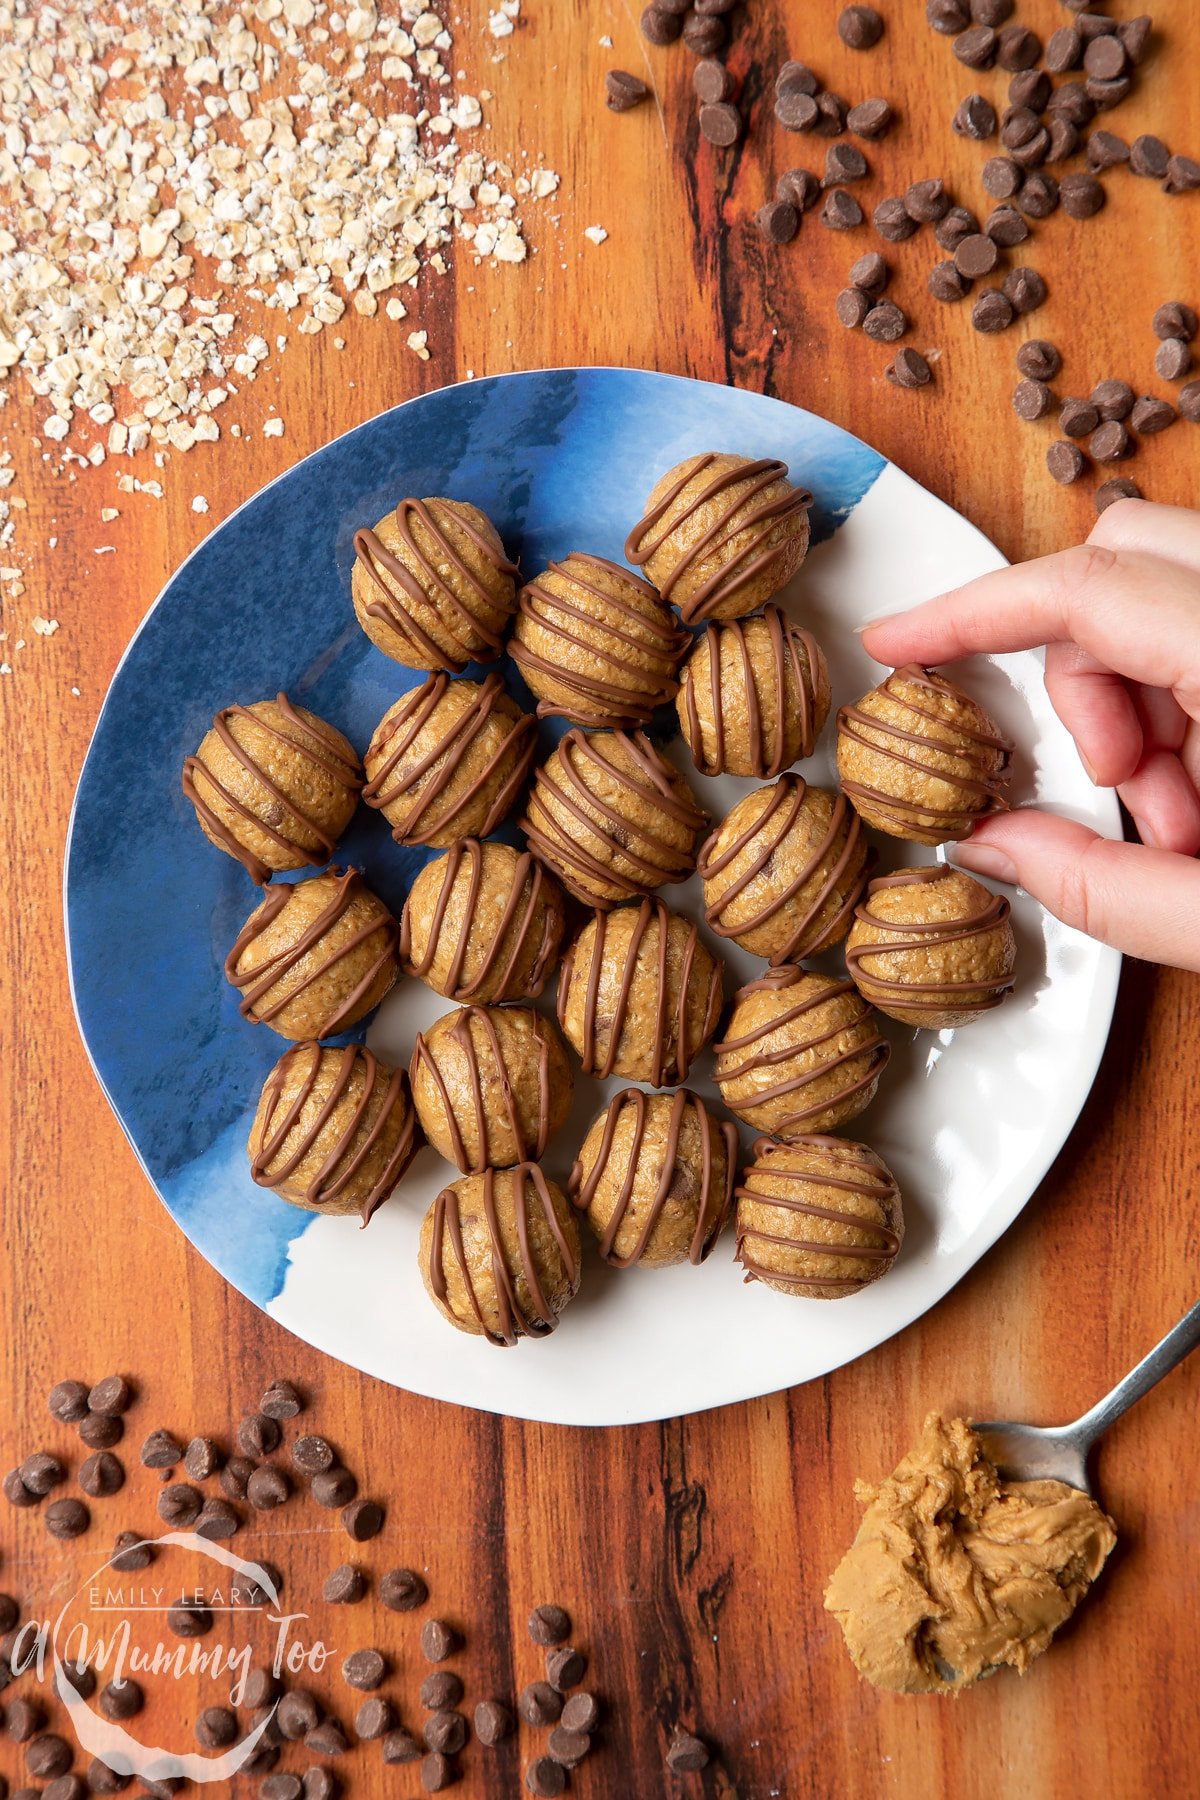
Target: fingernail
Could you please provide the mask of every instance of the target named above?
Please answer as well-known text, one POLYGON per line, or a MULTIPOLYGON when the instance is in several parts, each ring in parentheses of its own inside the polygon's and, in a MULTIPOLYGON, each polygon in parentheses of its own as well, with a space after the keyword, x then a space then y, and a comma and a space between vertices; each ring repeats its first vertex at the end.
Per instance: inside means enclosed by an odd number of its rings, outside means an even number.
POLYGON ((974 873, 981 874, 1016 885, 1018 877, 1016 866, 1008 855, 992 845, 982 843, 976 844, 967 842, 947 847, 950 859, 974 873))
POLYGON ((1088 758, 1080 748, 1078 753, 1082 764, 1090 780, 1095 787, 1099 785, 1096 771, 1088 758))

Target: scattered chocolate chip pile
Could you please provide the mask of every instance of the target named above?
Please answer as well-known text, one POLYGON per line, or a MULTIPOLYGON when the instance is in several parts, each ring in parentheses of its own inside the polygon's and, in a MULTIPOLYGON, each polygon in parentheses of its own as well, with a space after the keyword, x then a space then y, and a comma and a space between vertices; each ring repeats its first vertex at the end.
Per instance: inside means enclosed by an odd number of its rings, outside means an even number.
MULTIPOLYGON (((583 1686, 589 1660, 572 1641, 572 1620, 562 1606, 543 1602, 528 1617, 529 1642, 543 1653, 542 1672, 528 1681, 516 1698, 488 1696, 469 1703, 463 1675, 452 1664, 465 1648, 459 1625, 439 1616, 422 1620, 419 1650, 427 1666, 418 1697, 424 1723, 407 1728, 395 1699, 385 1692, 400 1659, 371 1644, 351 1650, 340 1659, 340 1677, 348 1692, 361 1696, 350 1728, 302 1686, 285 1687, 267 1668, 251 1669, 237 1705, 205 1706, 192 1724, 196 1742, 204 1751, 221 1752, 260 1724, 266 1727, 243 1770, 259 1777, 260 1800, 336 1800, 348 1784, 317 1762, 298 1774, 277 1768, 291 1744, 306 1756, 338 1761, 357 1745, 378 1743, 382 1764, 418 1764, 422 1791, 437 1794, 460 1780, 459 1759, 473 1735, 486 1750, 510 1743, 520 1722, 543 1735, 525 1764, 524 1785, 531 1795, 562 1795, 571 1774, 592 1752, 602 1713, 598 1697, 583 1686)), ((282 1426, 303 1414, 306 1402, 292 1383, 277 1379, 233 1431, 234 1453, 213 1437, 154 1428, 142 1442, 140 1462, 158 1475, 157 1510, 165 1526, 215 1538, 233 1537, 250 1522, 240 1505, 262 1512, 292 1504, 305 1488, 315 1504, 341 1509, 341 1527, 355 1545, 375 1539, 387 1521, 383 1504, 357 1496, 357 1480, 324 1437, 304 1430, 285 1446, 282 1426), (221 1493, 202 1492, 203 1484, 216 1481, 221 1493)), ((81 1800, 86 1793, 119 1793, 131 1780, 95 1758, 83 1777, 72 1773, 75 1752, 68 1740, 47 1729, 47 1710, 39 1696, 17 1696, 5 1708, 6 1735, 23 1749, 25 1770, 51 1800, 81 1800)), ((67 1458, 39 1448, 4 1477, 3 1492, 18 1509, 44 1506, 47 1531, 62 1539, 80 1537, 93 1523, 89 1506, 72 1494, 49 1498, 71 1480, 67 1458)), ((323 1598, 331 1607, 356 1606, 374 1600, 395 1615, 420 1611, 430 1600, 424 1575, 403 1565, 376 1572, 352 1560, 335 1565, 324 1581, 323 1598)), ((89 1389, 81 1382, 59 1382, 49 1395, 52 1418, 84 1432, 89 1419, 108 1418, 120 1427, 135 1397, 132 1386, 117 1375, 89 1389)), ((127 1724, 146 1704, 143 1689, 128 1677, 99 1688, 93 1668, 67 1665, 67 1679, 108 1720, 127 1724)), ((91 1500, 128 1494, 125 1465, 106 1447, 83 1458, 74 1477, 91 1500)), ((207 1637, 214 1628, 214 1614, 194 1592, 168 1608, 167 1629, 183 1642, 207 1637)), ((0 1592, 0 1691, 11 1684, 22 1610, 16 1598, 0 1592)), ((127 1527, 116 1533, 110 1565, 121 1572, 148 1568, 159 1550, 127 1527)), ((672 1773, 701 1769, 710 1757, 701 1740, 679 1732, 666 1754, 672 1773)), ((145 1793, 171 1795, 189 1784, 175 1777, 140 1784, 145 1793)), ((277 1596, 285 1590, 284 1572, 260 1556, 256 1561, 277 1596)), ((257 1582, 239 1593, 239 1601, 256 1607, 274 1598, 257 1582)), ((0 1774, 0 1795, 10 1792, 0 1774)))

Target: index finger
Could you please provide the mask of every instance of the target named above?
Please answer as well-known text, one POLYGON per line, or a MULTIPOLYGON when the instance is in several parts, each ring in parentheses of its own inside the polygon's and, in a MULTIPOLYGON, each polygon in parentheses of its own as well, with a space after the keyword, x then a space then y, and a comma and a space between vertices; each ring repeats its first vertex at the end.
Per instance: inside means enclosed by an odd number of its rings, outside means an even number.
POLYGON ((1045 558, 993 572, 907 612, 874 622, 861 633, 865 649, 880 662, 894 666, 903 662, 939 663, 976 653, 1007 653, 1055 642, 1075 642, 1110 668, 1134 680, 1200 696, 1200 574, 1140 550, 1118 550, 1102 543, 1088 543, 1045 558))

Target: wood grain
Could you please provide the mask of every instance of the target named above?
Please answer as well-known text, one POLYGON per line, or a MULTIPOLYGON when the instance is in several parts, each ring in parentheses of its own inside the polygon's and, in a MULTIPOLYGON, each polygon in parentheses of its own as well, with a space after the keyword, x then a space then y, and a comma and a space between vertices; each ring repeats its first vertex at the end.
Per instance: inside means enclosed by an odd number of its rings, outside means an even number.
MULTIPOLYGON (((890 1468, 931 1405, 1050 1420, 1076 1415, 1197 1297, 1196 979, 1128 965, 1110 1045, 1094 1092, 1055 1169, 1003 1242, 944 1303, 898 1338, 824 1381, 736 1408, 621 1432, 563 1430, 484 1417, 392 1391, 309 1352, 244 1302, 192 1253, 149 1189, 90 1074, 69 1007, 60 906, 61 861, 72 789, 105 686, 131 631, 171 570, 217 520, 303 453, 395 401, 465 375, 568 362, 639 364, 755 387, 809 407, 858 432, 983 528, 1012 558, 1040 554, 1084 535, 1092 519, 1089 484, 1061 491, 1044 474, 1050 425, 1022 426, 1009 409, 1017 339, 1047 334, 1064 348, 1064 393, 1115 374, 1156 392, 1150 313, 1168 297, 1200 302, 1200 195, 1175 199, 1118 172, 1105 213, 1085 226, 1056 214, 1022 254, 1051 284, 1045 311, 999 339, 975 335, 965 307, 939 308, 924 292, 934 250, 928 231, 888 252, 917 346, 937 351, 935 390, 901 393, 884 380, 885 349, 837 326, 831 304, 852 259, 876 242, 868 226, 843 238, 809 219, 793 247, 768 250, 751 220, 783 167, 821 164, 824 141, 785 136, 770 119, 769 81, 785 54, 805 57, 850 100, 881 92, 896 103, 900 125, 871 155, 867 205, 922 175, 942 173, 967 205, 986 207, 977 177, 986 149, 950 136, 949 114, 971 87, 1001 97, 1006 77, 963 71, 912 0, 890 0, 884 45, 857 57, 836 40, 833 7, 755 3, 730 60, 751 105, 751 136, 731 154, 697 139, 686 51, 644 48, 632 6, 526 0, 520 28, 495 66, 482 3, 463 9, 454 62, 492 90, 490 149, 560 169, 563 194, 530 225, 538 249, 524 269, 479 269, 460 256, 451 280, 424 282, 403 326, 349 318, 340 334, 298 340, 258 381, 242 416, 255 427, 270 403, 287 421, 282 441, 250 433, 172 461, 165 500, 115 496, 115 469, 56 478, 30 442, 38 416, 19 384, 3 417, 27 501, 28 595, 7 605, 0 810, 7 860, 0 1057, 7 1278, 0 1293, 5 1467, 42 1443, 80 1454, 44 1408, 53 1380, 127 1370, 142 1390, 127 1450, 155 1424, 223 1433, 275 1373, 289 1373, 313 1395, 313 1418, 390 1508, 386 1534, 363 1561, 428 1565, 434 1609, 463 1625, 469 1694, 508 1693, 541 1672, 523 1624, 532 1603, 552 1597, 570 1607, 609 1711, 602 1751, 572 1779, 584 1800, 644 1800, 667 1793, 1025 1800, 1195 1792, 1200 1636, 1197 1571, 1200 1364, 1185 1366, 1117 1429, 1098 1462, 1101 1489, 1122 1530, 1121 1551, 1088 1613, 1028 1679, 999 1678, 956 1704, 889 1700, 860 1685, 819 1602, 825 1579, 856 1524, 851 1479, 890 1468), (709 1735, 721 1754, 706 1776, 671 1781, 661 1758, 677 1721, 709 1735), (648 72, 656 103, 616 119, 600 103, 605 67, 648 72), (426 326, 433 360, 422 366, 403 346, 412 325, 426 326), (32 640, 35 611, 62 621, 53 639, 32 640), (581 235, 593 223, 610 232, 599 248, 581 235)), ((152 1486, 131 1457, 131 1485, 72 1550, 49 1540, 37 1514, 4 1512, 0 1582, 43 1613, 121 1524, 151 1524, 152 1486)), ((1200 154, 1200 93, 1188 44, 1193 0, 1162 0, 1155 53, 1112 128, 1200 154)), ((286 1567, 292 1601, 320 1615, 320 1580, 348 1551, 334 1520, 296 1503, 250 1541, 286 1567)), ((1155 499, 1196 502, 1200 431, 1181 423, 1142 449, 1131 471, 1155 499)), ((420 1668, 411 1624, 357 1613, 330 1632, 346 1650, 377 1635, 398 1654, 404 1715, 414 1723, 420 1668)), ((520 1750, 466 1754, 463 1796, 516 1796, 529 1733, 520 1750)), ((414 1771, 387 1771, 364 1750, 343 1765, 354 1793, 416 1792, 414 1771)), ((198 1695, 181 1687, 155 1701, 161 1741, 188 1743, 198 1695)), ((1046 33, 1067 15, 1042 0, 1021 17, 1046 33)), ((16 1783, 20 1753, 2 1741, 0 1766, 16 1783)), ((349 1714, 334 1670, 317 1684, 349 1714)))

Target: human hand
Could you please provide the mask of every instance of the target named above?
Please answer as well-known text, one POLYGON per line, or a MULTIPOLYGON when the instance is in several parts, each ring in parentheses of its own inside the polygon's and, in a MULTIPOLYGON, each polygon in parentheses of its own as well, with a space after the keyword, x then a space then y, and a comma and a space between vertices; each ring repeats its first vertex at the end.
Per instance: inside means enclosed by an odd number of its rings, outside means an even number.
POLYGON ((1018 884, 1064 921, 1135 956, 1200 971, 1200 650, 1200 513, 1125 499, 1103 512, 1085 545, 988 575, 862 631, 863 646, 881 663, 935 665, 977 652, 1004 653, 1046 644, 1046 689, 1093 782, 1116 790, 1138 828, 1141 844, 1108 841, 1080 824, 1029 808, 988 817, 953 852, 954 860, 975 873, 1018 884))

